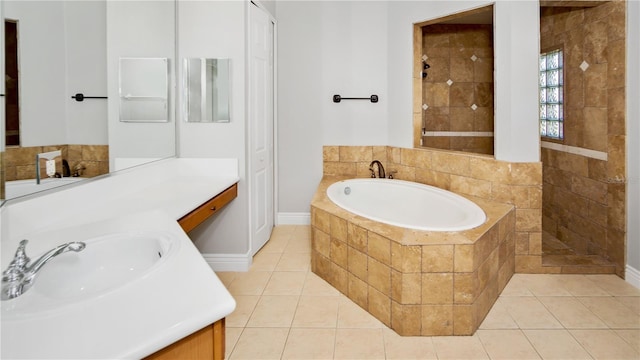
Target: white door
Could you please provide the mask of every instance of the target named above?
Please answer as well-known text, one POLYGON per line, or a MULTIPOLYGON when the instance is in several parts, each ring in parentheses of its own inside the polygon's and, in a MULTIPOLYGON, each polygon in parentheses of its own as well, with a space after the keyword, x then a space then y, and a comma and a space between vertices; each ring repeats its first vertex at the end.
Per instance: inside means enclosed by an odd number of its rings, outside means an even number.
POLYGON ((249 92, 249 133, 251 177, 250 205, 251 219, 251 255, 255 254, 269 239, 274 223, 274 86, 274 70, 273 51, 274 25, 267 13, 252 3, 250 7, 250 27, 249 92))

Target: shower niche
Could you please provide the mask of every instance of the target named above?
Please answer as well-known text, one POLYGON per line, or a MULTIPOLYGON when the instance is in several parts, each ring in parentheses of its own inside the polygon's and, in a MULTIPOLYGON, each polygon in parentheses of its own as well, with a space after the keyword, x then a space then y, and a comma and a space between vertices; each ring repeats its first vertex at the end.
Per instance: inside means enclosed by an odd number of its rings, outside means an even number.
POLYGON ((426 147, 493 155, 494 105, 493 56, 493 6, 484 7, 420 23, 414 25, 414 147, 426 147))

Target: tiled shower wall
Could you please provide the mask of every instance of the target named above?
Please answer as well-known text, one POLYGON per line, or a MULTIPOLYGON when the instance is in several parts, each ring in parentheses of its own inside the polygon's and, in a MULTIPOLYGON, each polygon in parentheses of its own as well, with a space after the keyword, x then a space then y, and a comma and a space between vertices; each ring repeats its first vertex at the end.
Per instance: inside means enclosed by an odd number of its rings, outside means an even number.
POLYGON ((572 270, 554 266, 542 266, 542 212, 542 163, 512 163, 496 160, 489 156, 430 149, 416 149, 381 146, 325 146, 323 150, 323 174, 328 175, 359 177, 370 177, 369 164, 374 159, 382 161, 388 175, 392 170, 396 179, 412 181, 432 185, 461 194, 513 205, 516 209, 516 266, 516 273, 558 273, 572 270))
POLYGON ((468 132, 493 133, 494 112, 493 107, 493 25, 445 24, 435 24, 422 27, 422 52, 419 56, 421 61, 425 61, 431 67, 426 70, 427 77, 422 79, 423 92, 421 106, 424 128, 428 132, 438 132, 422 137, 423 146, 444 149, 464 151, 485 154, 493 154, 493 136, 464 136, 468 132), (443 136, 442 132, 446 132, 454 136, 443 136))
POLYGON ((615 263, 617 274, 624 277, 625 255, 625 173, 625 13, 626 5, 624 1, 614 1, 590 8, 541 8, 541 49, 563 48, 564 54, 565 77, 564 104, 564 140, 562 144, 578 149, 578 154, 542 148, 542 156, 544 178, 543 229, 574 249, 577 254, 600 255, 615 263), (600 159, 586 156, 580 149, 596 150, 600 155, 600 159))
MULTIPOLYGON (((109 169, 108 145, 54 145, 52 146, 18 147, 9 147, 5 149, 3 161, 4 176, 6 181, 30 179, 34 179, 36 170, 35 161, 36 154, 50 151, 61 150, 62 156, 55 159, 57 172, 62 173, 62 159, 66 159, 70 167, 71 173, 73 173, 76 166, 85 167, 82 171, 82 177, 92 177, 108 173, 109 169)), ((46 177, 46 170, 43 163, 41 166, 41 176, 46 177)))

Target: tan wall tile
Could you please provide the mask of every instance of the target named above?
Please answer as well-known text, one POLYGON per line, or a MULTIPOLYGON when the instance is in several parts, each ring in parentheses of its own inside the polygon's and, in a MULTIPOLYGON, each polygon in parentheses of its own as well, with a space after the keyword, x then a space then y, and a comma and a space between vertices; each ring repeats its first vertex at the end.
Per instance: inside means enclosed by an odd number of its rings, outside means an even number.
POLYGON ((374 288, 375 287, 369 286, 368 311, 375 317, 384 323, 385 325, 390 326, 391 324, 391 301, 387 294, 382 293, 374 288))
POLYGON ((422 304, 449 304, 453 303, 453 274, 449 273, 426 273, 422 275, 422 304))
POLYGON ((392 301, 391 310, 392 310, 391 319, 391 326, 396 332, 402 336, 421 336, 421 306, 417 305, 402 305, 392 301))
POLYGON ((348 267, 348 247, 346 243, 342 241, 338 240, 334 238, 331 238, 330 245, 330 258, 332 262, 340 266, 345 269, 349 268, 348 267))
POLYGON ((470 175, 470 156, 443 152, 434 152, 432 158, 432 165, 433 169, 438 171, 452 174, 457 175, 470 175))
POLYGON ((373 160, 373 150, 371 146, 339 146, 339 157, 341 162, 364 162, 373 160))
POLYGON ((470 195, 479 197, 484 198, 491 198, 491 182, 486 180, 479 180, 463 176, 451 175, 451 191, 458 193, 470 195))
POLYGON ((444 336, 453 334, 453 305, 423 305, 421 317, 422 321, 422 336, 444 336))
POLYGON ((339 147, 337 146, 323 146, 323 161, 326 162, 337 162, 340 160, 339 155, 339 147))
POLYGON ((402 246, 402 267, 401 271, 405 273, 410 273, 421 272, 422 264, 421 266, 422 255, 422 251, 421 246, 402 246))
POLYGON ((478 326, 478 320, 476 316, 477 311, 475 310, 475 306, 471 305, 453 305, 453 334, 457 336, 464 335, 473 335, 478 326))
POLYGON ((422 272, 452 272, 454 260, 453 258, 454 250, 454 245, 430 245, 422 247, 422 272))
POLYGON ((332 262, 330 268, 330 274, 328 278, 328 282, 339 291, 344 294, 348 294, 349 280, 349 275, 347 271, 341 267, 336 264, 332 262))
POLYGON ((315 208, 314 207, 312 223, 316 227, 320 230, 328 234, 332 233, 331 232, 331 216, 328 212, 315 208))
POLYGON ((349 274, 349 280, 348 297, 361 307, 364 309, 368 309, 368 291, 369 287, 368 284, 352 274, 349 274))
POLYGON ((368 234, 368 255, 386 265, 391 265, 391 241, 388 239, 373 232, 369 231, 368 234))
POLYGON ((348 223, 348 233, 347 240, 348 244, 356 249, 366 253, 368 246, 368 234, 367 230, 351 223, 348 223))
POLYGON ((389 266, 383 264, 372 258, 368 258, 368 274, 367 283, 386 295, 390 297, 391 295, 391 270, 389 266))
POLYGON ((319 253, 328 258, 330 257, 331 246, 330 235, 315 227, 312 228, 313 236, 313 241, 312 248, 319 253))
POLYGON ((455 245, 454 250, 454 270, 456 273, 463 272, 474 272, 474 245, 455 245))
POLYGON ((330 233, 332 237, 343 242, 347 242, 348 234, 348 230, 347 221, 331 214, 330 219, 330 225, 331 231, 330 233))
POLYGON ((349 246, 348 251, 348 271, 358 277, 364 281, 368 281, 368 257, 363 253, 349 246))
POLYGON ((519 231, 541 231, 542 227, 542 215, 540 209, 516 209, 516 229, 519 231))
POLYGON ((454 273, 454 304, 472 304, 476 299, 479 293, 478 283, 479 284, 477 271, 472 273, 454 273))
POLYGON ((323 165, 323 172, 325 175, 346 176, 356 176, 357 170, 356 163, 329 162, 325 162, 323 165))

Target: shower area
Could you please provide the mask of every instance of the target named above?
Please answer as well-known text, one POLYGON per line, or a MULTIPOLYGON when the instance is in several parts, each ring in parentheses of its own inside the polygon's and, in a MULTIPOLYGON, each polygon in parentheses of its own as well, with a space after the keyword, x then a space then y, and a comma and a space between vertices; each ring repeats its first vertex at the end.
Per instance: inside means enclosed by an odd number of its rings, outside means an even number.
POLYGON ((561 132, 554 129, 541 138, 541 157, 543 165, 543 225, 542 260, 544 266, 560 266, 563 272, 588 273, 614 273, 624 277, 626 239, 625 186, 626 181, 625 158, 625 95, 626 1, 579 2, 581 7, 567 7, 567 2, 543 2, 540 12, 540 48, 542 53, 556 51, 562 52, 562 76, 559 83, 562 97, 557 101, 561 110, 559 114, 547 114, 557 120, 561 132))
MULTIPOLYGON (((540 1, 540 54, 554 54, 555 63, 541 63, 540 97, 545 103, 540 107, 541 157, 543 169, 542 204, 542 243, 522 250, 542 257, 542 272, 565 273, 616 273, 623 278, 625 269, 626 229, 625 190, 626 181, 625 156, 626 129, 625 98, 626 1, 540 1)), ((422 44, 414 54, 414 89, 423 89, 414 93, 414 146, 492 155, 494 146, 494 91, 493 6, 488 6, 418 24, 414 28, 414 44, 422 44)))

